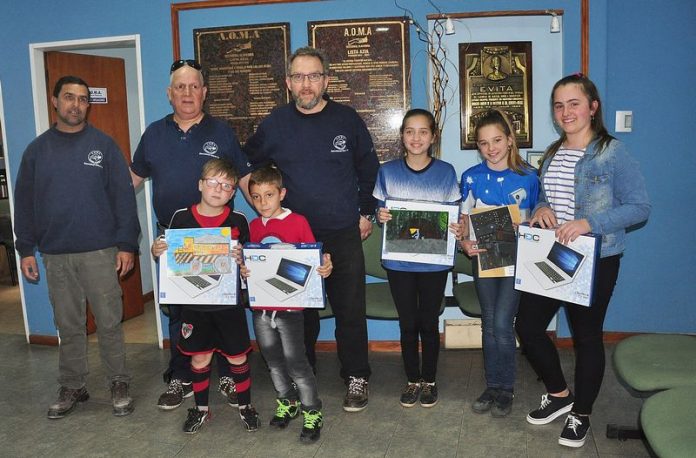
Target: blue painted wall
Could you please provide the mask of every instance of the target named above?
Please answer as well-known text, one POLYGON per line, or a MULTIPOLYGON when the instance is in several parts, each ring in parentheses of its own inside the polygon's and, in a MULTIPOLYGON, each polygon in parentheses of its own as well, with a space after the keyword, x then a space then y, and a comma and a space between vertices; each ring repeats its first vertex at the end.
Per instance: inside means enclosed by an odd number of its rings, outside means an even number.
MULTIPOLYGON (((630 235, 619 281, 604 329, 612 331, 696 332, 696 309, 691 305, 696 291, 693 280, 691 257, 696 251, 695 221, 689 198, 696 190, 693 180, 696 164, 688 134, 696 123, 696 96, 691 88, 696 64, 691 57, 696 46, 696 6, 689 0, 654 1, 642 0, 591 0, 590 74, 604 95, 606 120, 613 131, 614 110, 634 110, 634 133, 618 135, 641 162, 654 208, 650 223, 630 235)), ((28 44, 94 37, 141 34, 146 123, 154 121, 170 111, 165 95, 171 57, 170 4, 169 0, 71 1, 69 9, 52 0, 31 0, 2 5, 0 17, 0 79, 3 89, 8 152, 13 182, 23 150, 35 136, 28 44)), ((195 27, 285 21, 291 22, 293 48, 306 44, 306 20, 399 16, 404 13, 390 0, 329 0, 318 2, 191 11, 181 13, 182 55, 193 56, 190 30, 195 27)), ((563 73, 580 70, 580 2, 576 0, 493 0, 487 1, 433 0, 444 12, 541 9, 565 9, 563 20, 563 73)), ((24 283, 31 334, 55 335, 45 282, 35 285, 24 283)), ((413 106, 425 106, 427 73, 424 46, 411 31, 413 106)), ((438 12, 424 0, 399 0, 399 4, 411 10, 418 22, 427 27, 426 15, 438 12)), ((371 322, 371 339, 394 339, 399 337, 395 322, 371 322)), ((321 339, 333 338, 330 323, 325 324, 321 339)), ((561 319, 559 334, 568 335, 567 328, 561 319)))

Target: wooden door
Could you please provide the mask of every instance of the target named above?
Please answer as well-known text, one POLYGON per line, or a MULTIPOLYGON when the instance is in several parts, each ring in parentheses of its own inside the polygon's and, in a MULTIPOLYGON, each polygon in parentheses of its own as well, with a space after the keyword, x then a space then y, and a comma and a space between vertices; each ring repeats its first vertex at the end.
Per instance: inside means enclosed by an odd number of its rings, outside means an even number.
MULTIPOLYGON (((51 102, 52 91, 59 78, 65 75, 78 76, 87 82, 91 88, 103 88, 106 95, 106 103, 92 103, 88 113, 88 122, 112 137, 122 151, 127 164, 131 164, 131 156, 126 87, 125 64, 123 59, 61 52, 46 52, 45 57, 47 96, 51 123, 55 122, 56 115, 51 102)), ((124 320, 140 315, 144 312, 144 305, 139 260, 136 254, 134 269, 120 282, 123 293, 124 320)), ((96 328, 92 314, 88 311, 88 333, 94 332, 96 328)))

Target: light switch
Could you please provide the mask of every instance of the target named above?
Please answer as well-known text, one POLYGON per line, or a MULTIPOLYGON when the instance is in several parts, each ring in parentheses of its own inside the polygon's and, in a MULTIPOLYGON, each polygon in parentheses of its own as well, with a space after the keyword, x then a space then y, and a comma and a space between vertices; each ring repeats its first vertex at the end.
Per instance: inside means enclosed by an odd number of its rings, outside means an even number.
POLYGON ((616 114, 615 128, 615 132, 632 132, 633 116, 631 111, 617 111, 616 114))

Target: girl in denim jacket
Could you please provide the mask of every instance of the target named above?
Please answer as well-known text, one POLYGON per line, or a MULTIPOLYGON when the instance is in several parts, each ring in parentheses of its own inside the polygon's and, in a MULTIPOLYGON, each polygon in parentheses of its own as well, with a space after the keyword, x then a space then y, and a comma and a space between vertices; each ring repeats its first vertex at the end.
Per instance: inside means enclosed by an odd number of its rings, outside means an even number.
POLYGON ((561 244, 574 240, 580 235, 590 232, 602 235, 601 258, 597 267, 591 307, 584 307, 565 304, 557 300, 530 294, 523 294, 516 323, 516 330, 530 362, 544 382, 547 392, 543 395, 540 407, 527 415, 527 422, 537 425, 546 424, 568 412, 565 425, 559 438, 559 444, 571 447, 582 447, 590 426, 589 417, 600 388, 604 372, 603 322, 618 275, 626 228, 648 220, 650 207, 643 177, 636 162, 621 143, 609 134, 603 122, 601 102, 595 85, 581 73, 562 78, 553 86, 552 99, 554 120, 562 132, 561 137, 549 147, 544 156, 540 172, 542 187, 539 202, 533 212, 531 223, 546 228, 554 228, 561 244), (546 333, 547 326, 561 305, 565 305, 573 337, 576 355, 575 378, 575 396, 568 388, 555 346, 546 333))

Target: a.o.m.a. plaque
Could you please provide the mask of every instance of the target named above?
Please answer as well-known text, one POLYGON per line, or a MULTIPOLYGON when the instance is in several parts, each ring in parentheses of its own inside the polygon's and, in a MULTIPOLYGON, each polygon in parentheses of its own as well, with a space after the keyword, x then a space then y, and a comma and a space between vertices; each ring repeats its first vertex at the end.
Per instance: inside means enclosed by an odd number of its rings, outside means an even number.
POLYGON ((308 23, 309 42, 311 46, 323 49, 329 57, 330 69, 328 92, 332 100, 352 106, 361 116, 371 133, 379 160, 383 162, 400 156, 399 129, 403 116, 410 106, 410 52, 408 28, 408 19, 400 18, 358 19, 339 21, 321 21, 308 23))
POLYGON ((494 43, 459 43, 459 63, 461 106, 461 149, 476 149, 476 140, 474 136, 474 129, 477 121, 485 112, 492 108, 498 108, 507 115, 512 125, 519 147, 528 148, 532 146, 532 49, 531 42, 498 42, 494 43))
POLYGON ((254 132, 260 121, 276 107, 289 102, 289 95, 285 81, 286 65, 289 52, 289 24, 284 23, 193 29, 195 57, 202 64, 207 81, 208 91, 205 106, 206 112, 213 116, 225 119, 234 127, 241 143, 245 142, 254 132))

